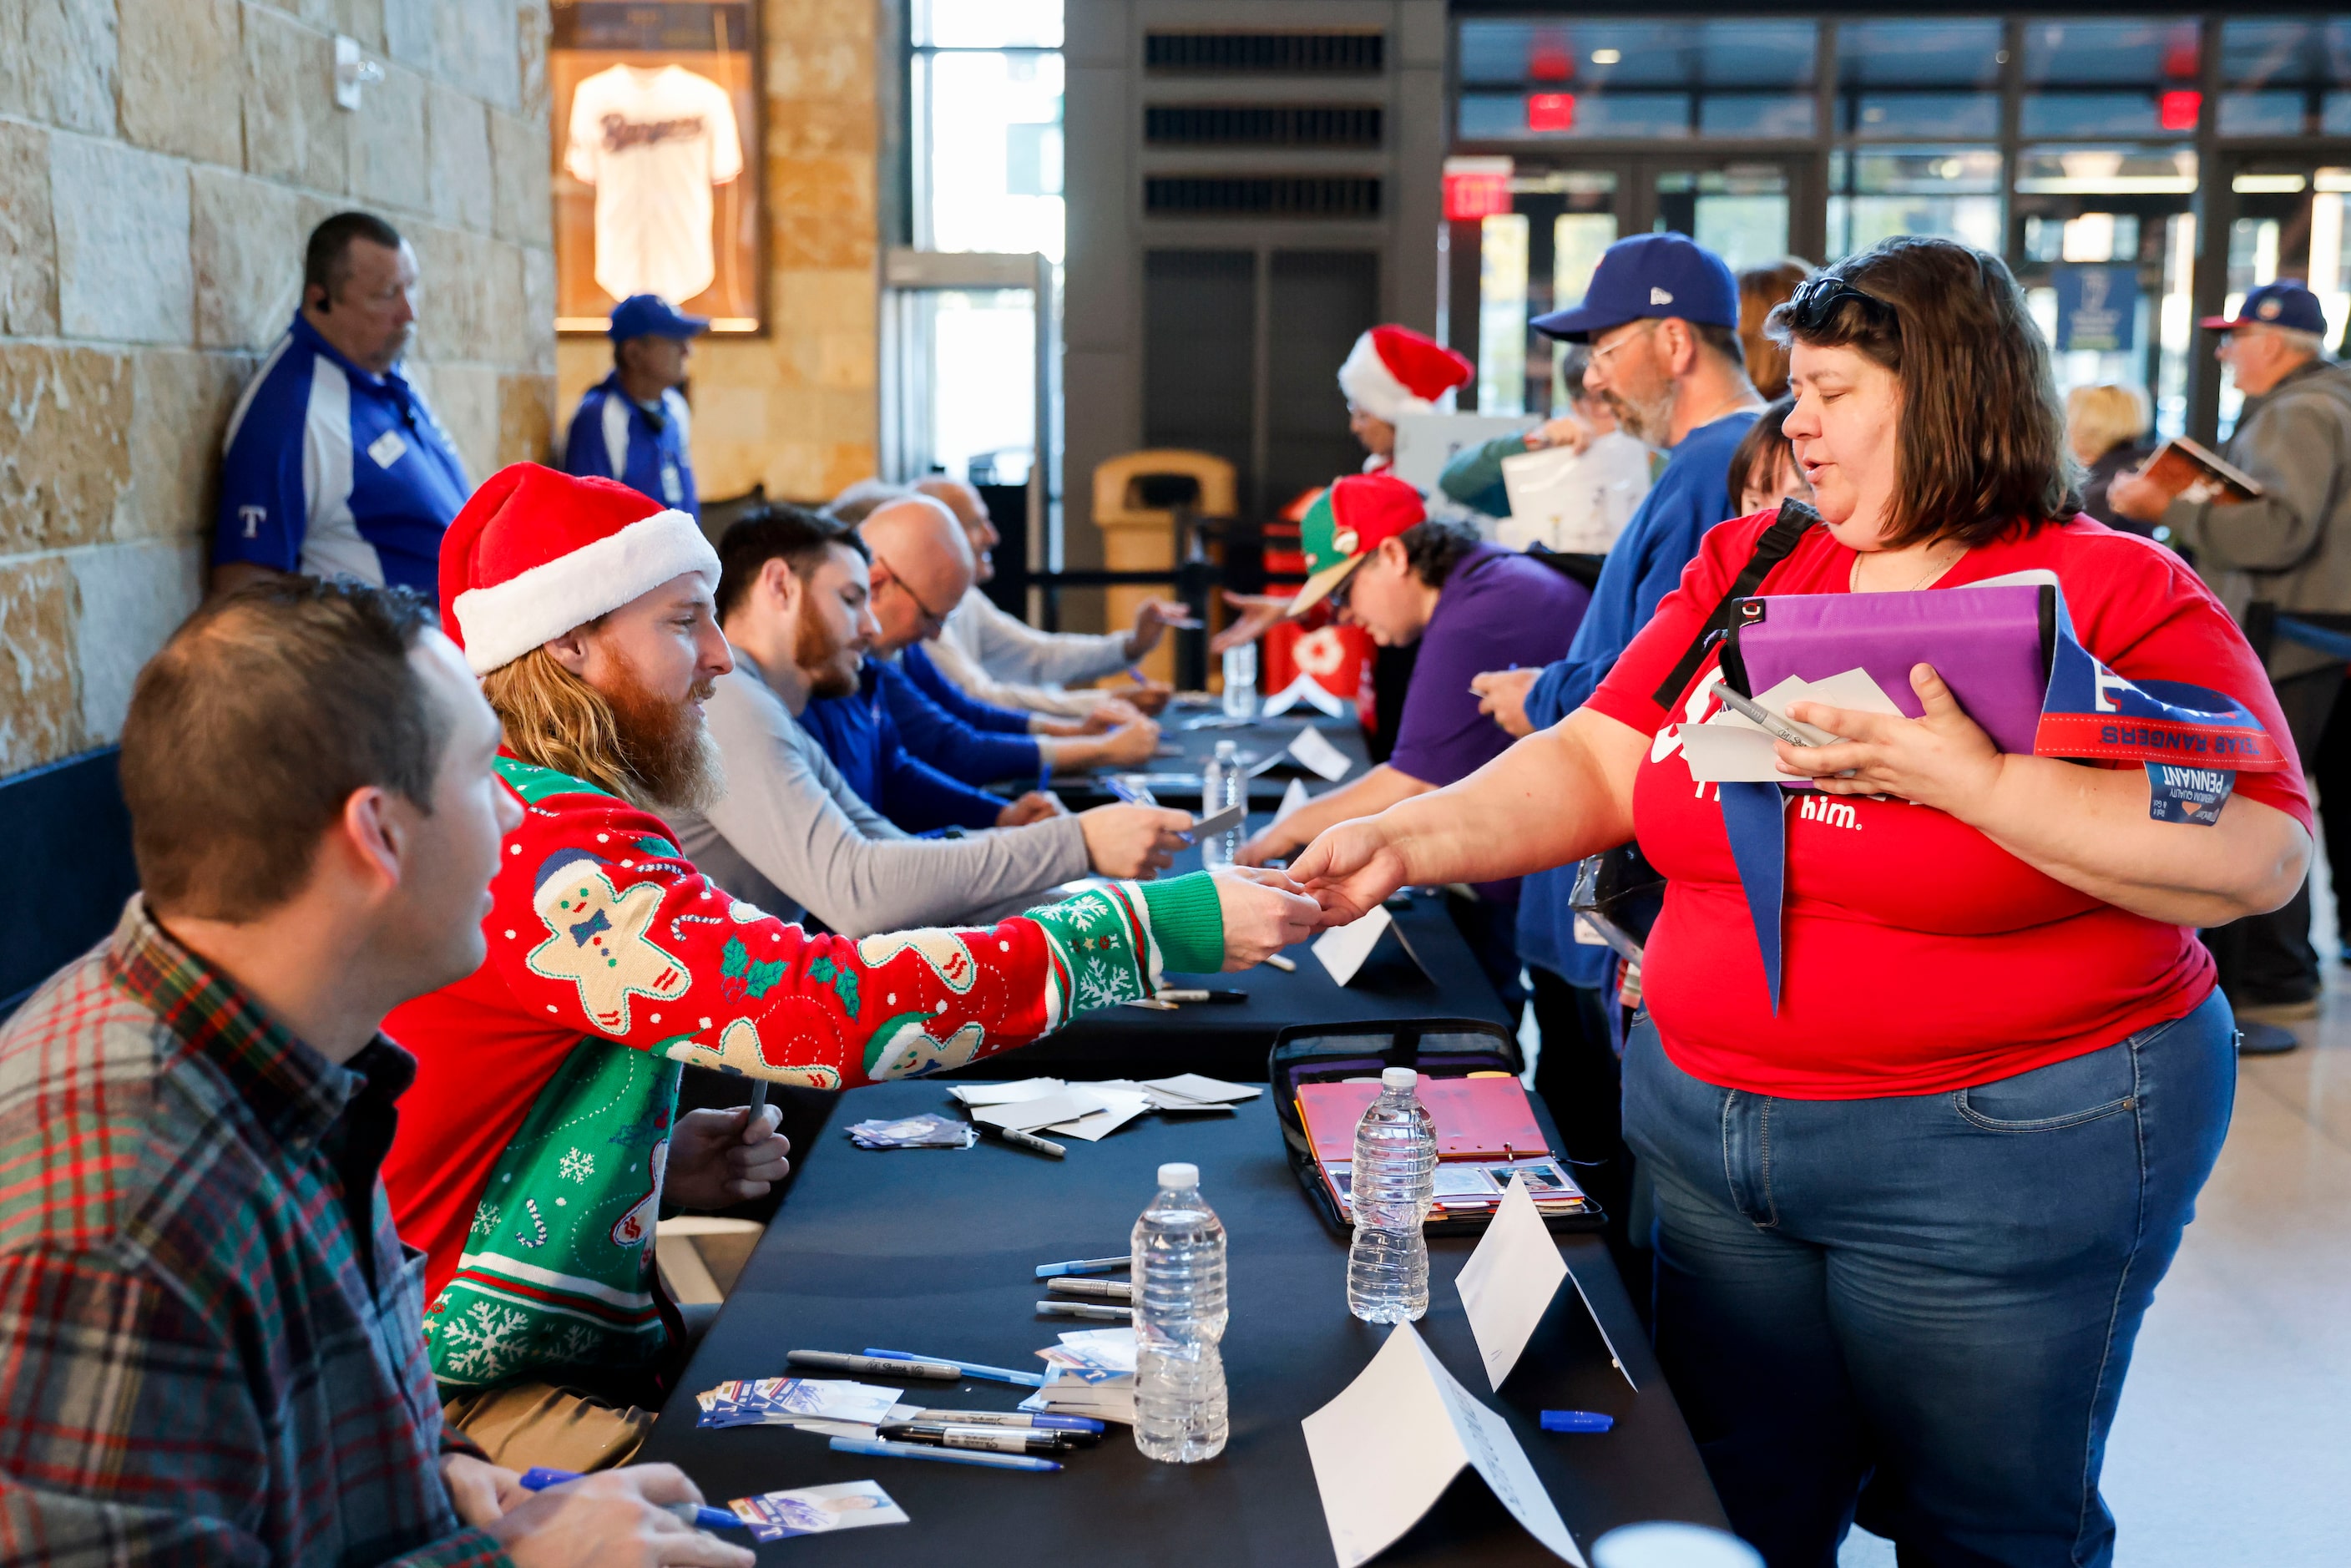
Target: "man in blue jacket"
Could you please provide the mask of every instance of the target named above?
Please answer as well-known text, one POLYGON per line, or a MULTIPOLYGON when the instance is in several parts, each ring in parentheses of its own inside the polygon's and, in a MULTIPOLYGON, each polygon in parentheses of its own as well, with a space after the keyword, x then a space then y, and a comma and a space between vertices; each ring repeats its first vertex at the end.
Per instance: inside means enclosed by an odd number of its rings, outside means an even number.
MULTIPOLYGON (((1678 234, 1655 234, 1620 240, 1604 254, 1581 306, 1536 319, 1532 325, 1552 337, 1592 346, 1583 385, 1608 403, 1623 430, 1671 455, 1613 548, 1565 658, 1539 671, 1482 673, 1473 683, 1484 709, 1515 737, 1554 724, 1583 704, 1681 577, 1706 530, 1732 514, 1726 481, 1729 460, 1762 404, 1744 369, 1736 280, 1722 260, 1678 234)), ((1630 1165, 1622 1146, 1618 1066, 1608 1021, 1613 954, 1588 928, 1579 934, 1568 904, 1575 867, 1568 866, 1523 879, 1518 928, 1520 953, 1535 981, 1534 1002, 1542 1044, 1535 1080, 1587 1185, 1621 1223, 1630 1165)))
POLYGON ((435 595, 441 537, 472 490, 465 468, 447 434, 400 369, 414 331, 415 252, 390 225, 370 214, 353 211, 332 214, 312 231, 306 248, 302 304, 235 407, 226 434, 209 586, 216 595, 277 574, 350 577, 369 584, 404 586, 435 595))
POLYGON ((693 339, 708 329, 708 319, 684 315, 658 295, 640 294, 622 301, 611 313, 609 329, 615 368, 584 395, 569 426, 564 454, 565 470, 577 476, 611 478, 699 520, 698 501, 691 463, 689 410, 682 392, 693 339))

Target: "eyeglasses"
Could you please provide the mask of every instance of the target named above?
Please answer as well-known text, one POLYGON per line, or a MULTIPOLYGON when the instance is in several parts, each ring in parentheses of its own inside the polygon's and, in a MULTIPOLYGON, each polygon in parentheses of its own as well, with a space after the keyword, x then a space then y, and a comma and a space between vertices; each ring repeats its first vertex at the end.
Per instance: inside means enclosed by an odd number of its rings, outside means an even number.
POLYGON ((1899 319, 1893 305, 1857 288, 1839 277, 1817 276, 1800 286, 1783 307, 1785 324, 1798 333, 1814 333, 1823 329, 1835 311, 1847 301, 1859 303, 1865 324, 1873 328, 1891 329, 1899 319))
POLYGON ((911 588, 902 575, 876 552, 872 557, 874 564, 881 566, 889 575, 890 583, 907 597, 915 606, 927 631, 926 635, 935 635, 943 630, 946 616, 932 610, 911 588))
POLYGON ((1637 339, 1652 331, 1661 324, 1659 319, 1643 321, 1636 330, 1630 332, 1604 347, 1594 346, 1587 359, 1587 371, 1593 368, 1604 368, 1606 361, 1637 339))

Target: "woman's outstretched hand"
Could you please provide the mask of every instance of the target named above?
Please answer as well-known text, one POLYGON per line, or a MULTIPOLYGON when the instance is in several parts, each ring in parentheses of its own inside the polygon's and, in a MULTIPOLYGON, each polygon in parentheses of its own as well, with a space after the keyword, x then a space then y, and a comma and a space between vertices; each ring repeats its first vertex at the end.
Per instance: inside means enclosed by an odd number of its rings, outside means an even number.
POLYGON ((1402 854, 1389 841, 1388 831, 1378 818, 1361 818, 1341 823, 1323 831, 1290 863, 1290 873, 1323 911, 1318 925, 1322 928, 1346 925, 1364 915, 1406 883, 1407 873, 1402 854))
POLYGON ((1911 670, 1911 683, 1925 709, 1920 718, 1844 709, 1822 703, 1797 702, 1789 706, 1788 716, 1844 737, 1838 744, 1806 748, 1780 742, 1774 747, 1781 769, 1793 776, 1811 776, 1823 791, 1851 795, 1890 794, 1967 820, 1970 808, 1987 800, 2001 774, 2002 758, 1988 734, 1968 716, 1934 668, 1921 663, 1911 670))

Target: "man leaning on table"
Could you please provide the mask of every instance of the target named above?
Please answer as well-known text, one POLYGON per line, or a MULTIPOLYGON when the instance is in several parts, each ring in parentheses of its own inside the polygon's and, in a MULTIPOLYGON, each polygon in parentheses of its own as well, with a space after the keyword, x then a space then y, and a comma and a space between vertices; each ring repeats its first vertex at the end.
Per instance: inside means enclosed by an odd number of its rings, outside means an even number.
POLYGON ((657 1505, 702 1499, 670 1466, 622 1469, 535 1496, 444 1427, 421 1331, 421 1264, 396 1234, 377 1171, 415 1063, 378 1030, 387 1008, 468 971, 483 956, 482 914, 502 834, 520 815, 491 771, 499 726, 424 602, 407 591, 285 577, 213 602, 186 623, 140 675, 122 733, 120 765, 141 883, 110 938, 42 986, 0 1032, 0 1146, 9 1150, 0 1217, 0 1559, 80 1568, 167 1563, 542 1568, 748 1567, 752 1554, 684 1526, 657 1505))

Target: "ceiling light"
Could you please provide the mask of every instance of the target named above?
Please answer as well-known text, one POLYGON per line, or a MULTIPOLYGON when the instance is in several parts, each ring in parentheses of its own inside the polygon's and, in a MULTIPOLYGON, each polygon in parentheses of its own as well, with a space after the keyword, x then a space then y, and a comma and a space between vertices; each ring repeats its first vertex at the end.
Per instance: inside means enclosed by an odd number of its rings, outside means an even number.
POLYGON ((1621 63, 1622 54, 1620 50, 1613 48, 1601 48, 1594 50, 1591 56, 1591 63, 1597 66, 1612 66, 1621 63))

